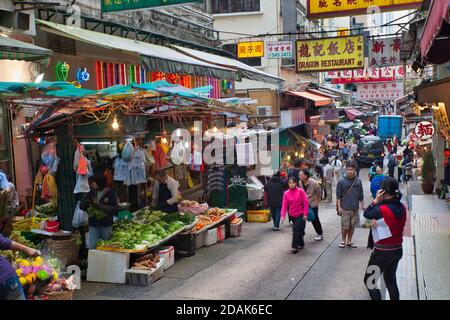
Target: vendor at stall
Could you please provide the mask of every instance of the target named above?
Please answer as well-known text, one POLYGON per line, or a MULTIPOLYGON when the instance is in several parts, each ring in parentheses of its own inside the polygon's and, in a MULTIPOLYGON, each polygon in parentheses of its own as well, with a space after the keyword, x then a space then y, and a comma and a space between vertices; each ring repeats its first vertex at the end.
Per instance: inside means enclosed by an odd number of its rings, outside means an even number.
POLYGON ((103 173, 99 173, 90 178, 90 184, 91 190, 80 204, 80 209, 86 211, 89 216, 89 249, 95 249, 96 245, 99 240, 109 240, 112 232, 113 216, 117 214, 118 210, 118 200, 113 190, 106 186, 106 179, 103 173))
POLYGON ((155 173, 155 182, 153 192, 153 205, 157 207, 161 211, 169 213, 176 212, 178 211, 178 202, 179 188, 179 184, 176 180, 169 176, 168 176, 166 172, 162 170, 157 170, 155 173))
POLYGON ((15 214, 19 207, 19 200, 15 185, 8 181, 7 177, 4 173, 0 171, 0 189, 2 192, 6 192, 7 196, 7 202, 6 207, 8 216, 12 216, 15 214))

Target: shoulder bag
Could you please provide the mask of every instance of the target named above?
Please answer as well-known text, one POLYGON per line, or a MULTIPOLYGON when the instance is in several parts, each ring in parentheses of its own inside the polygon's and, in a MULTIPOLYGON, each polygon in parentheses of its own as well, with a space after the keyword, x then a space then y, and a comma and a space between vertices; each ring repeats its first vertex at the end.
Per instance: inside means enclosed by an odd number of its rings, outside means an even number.
MULTIPOLYGON (((355 178, 354 182, 352 184, 345 194, 344 195, 341 200, 341 205, 344 199, 345 199, 352 189, 358 178, 355 178)), ((339 212, 338 203, 336 199, 336 210, 338 216, 342 215, 339 212)))

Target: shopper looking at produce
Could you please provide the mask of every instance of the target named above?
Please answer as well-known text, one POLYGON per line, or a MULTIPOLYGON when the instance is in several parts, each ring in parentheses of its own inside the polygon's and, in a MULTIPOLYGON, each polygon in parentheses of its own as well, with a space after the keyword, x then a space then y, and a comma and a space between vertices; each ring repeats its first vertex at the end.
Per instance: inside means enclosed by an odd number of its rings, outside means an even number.
POLYGON ((284 191, 286 190, 283 182, 280 175, 280 172, 276 172, 269 181, 266 187, 266 191, 268 196, 268 204, 270 208, 271 213, 274 225, 273 230, 278 232, 280 229, 281 210, 284 191))
POLYGON ((7 202, 6 205, 6 209, 7 215, 11 217, 15 214, 19 207, 19 200, 17 192, 15 187, 13 183, 9 182, 7 177, 4 173, 0 171, 0 189, 1 191, 6 193, 7 202))
POLYGON ((314 239, 315 241, 319 241, 323 240, 323 232, 320 220, 318 214, 319 204, 321 197, 321 188, 317 182, 310 178, 312 173, 307 169, 302 169, 300 173, 300 181, 301 179, 300 187, 304 190, 306 194, 308 199, 309 205, 314 213, 314 219, 312 223, 317 235, 314 239))
POLYGON ((157 170, 155 173, 155 182, 153 192, 153 205, 157 207, 160 210, 167 213, 176 212, 178 211, 178 202, 179 188, 179 184, 176 180, 169 176, 167 174, 164 170, 157 170))
POLYGON ((281 213, 281 222, 285 220, 286 211, 293 221, 293 230, 292 247, 291 252, 295 254, 298 252, 298 249, 303 249, 304 245, 304 235, 305 225, 307 217, 308 211, 308 199, 306 194, 303 190, 298 187, 298 179, 294 177, 290 177, 288 183, 289 189, 284 193, 283 197, 281 213))
POLYGON ((374 228, 377 228, 377 220, 383 219, 390 231, 392 235, 373 244, 372 231, 369 237, 369 248, 374 248, 367 267, 364 282, 367 287, 372 300, 381 300, 381 294, 380 290, 376 285, 382 273, 391 300, 399 300, 399 291, 396 280, 396 272, 398 264, 403 254, 402 248, 403 236, 403 232, 406 221, 406 207, 400 202, 402 195, 399 191, 399 184, 395 178, 387 177, 383 181, 372 204, 365 210, 364 217, 373 221, 374 228), (379 277, 373 277, 374 265, 379 271, 374 274, 379 277))
POLYGON ((99 173, 90 178, 91 191, 87 195, 80 205, 81 210, 87 211, 89 218, 89 249, 95 249, 96 245, 99 240, 109 240, 111 236, 113 221, 113 216, 117 214, 118 210, 118 200, 113 190, 106 186, 106 179, 103 173, 99 173))
MULTIPOLYGON (((0 300, 26 300, 25 296, 24 291, 15 270, 11 265, 4 257, 0 256, 0 300)), ((5 250, 20 251, 26 254, 31 257, 35 257, 39 255, 39 251, 35 249, 26 246, 13 241, 0 235, 0 250, 5 250)))

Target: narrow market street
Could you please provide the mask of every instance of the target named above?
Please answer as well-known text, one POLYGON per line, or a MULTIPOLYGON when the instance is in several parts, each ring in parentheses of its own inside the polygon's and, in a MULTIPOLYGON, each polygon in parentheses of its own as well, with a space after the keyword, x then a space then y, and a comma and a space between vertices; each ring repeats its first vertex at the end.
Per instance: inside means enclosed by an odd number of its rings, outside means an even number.
MULTIPOLYGON (((368 230, 357 228, 355 232, 354 241, 358 248, 354 249, 337 247, 340 241, 340 220, 335 211, 335 201, 331 204, 321 202, 319 214, 324 230, 324 241, 314 241, 315 234, 311 224, 307 224, 305 240, 306 244, 305 248, 295 255, 290 253, 291 229, 288 222, 284 223, 281 233, 272 231, 272 223, 244 223, 241 237, 227 239, 223 242, 210 247, 201 248, 194 256, 177 260, 175 265, 164 273, 164 277, 148 287, 135 287, 127 285, 115 285, 83 282, 82 289, 75 294, 75 299, 215 299, 250 299, 281 300, 285 299, 300 300, 316 299, 367 300, 369 296, 363 282, 363 277, 371 251, 366 249, 368 230)), ((360 176, 364 183, 366 204, 370 201, 369 182, 367 177, 368 169, 362 169, 360 176)))

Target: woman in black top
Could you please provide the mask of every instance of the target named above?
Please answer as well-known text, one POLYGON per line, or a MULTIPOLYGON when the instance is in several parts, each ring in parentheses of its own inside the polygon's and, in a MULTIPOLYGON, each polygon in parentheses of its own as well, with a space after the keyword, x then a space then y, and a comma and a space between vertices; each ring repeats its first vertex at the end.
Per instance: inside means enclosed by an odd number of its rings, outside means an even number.
POLYGON ((278 231, 280 230, 281 211, 283 195, 286 189, 285 185, 281 179, 280 172, 276 172, 269 181, 265 189, 267 193, 268 197, 268 204, 270 208, 273 221, 274 225, 273 230, 278 231))

